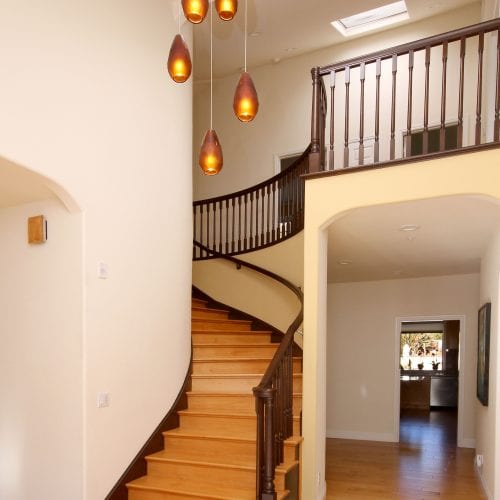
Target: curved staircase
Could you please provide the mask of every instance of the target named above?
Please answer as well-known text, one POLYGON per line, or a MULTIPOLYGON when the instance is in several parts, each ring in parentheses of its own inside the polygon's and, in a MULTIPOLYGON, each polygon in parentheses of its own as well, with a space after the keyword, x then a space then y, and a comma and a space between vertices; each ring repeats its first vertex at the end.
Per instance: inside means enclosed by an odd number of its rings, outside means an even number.
MULTIPOLYGON (((251 389, 259 384, 279 344, 271 342, 272 331, 252 330, 252 321, 244 319, 232 319, 228 311, 210 307, 207 301, 192 298, 192 336, 193 352, 191 389, 188 393, 188 408, 179 412, 180 426, 163 433, 165 449, 147 457, 147 475, 127 484, 129 500, 189 499, 252 500, 256 498, 256 429, 255 400, 251 389)), ((301 443, 299 418, 302 398, 302 361, 300 357, 293 357, 293 436, 285 441, 283 462, 276 467, 275 484, 278 499, 298 499, 299 461, 301 443)))

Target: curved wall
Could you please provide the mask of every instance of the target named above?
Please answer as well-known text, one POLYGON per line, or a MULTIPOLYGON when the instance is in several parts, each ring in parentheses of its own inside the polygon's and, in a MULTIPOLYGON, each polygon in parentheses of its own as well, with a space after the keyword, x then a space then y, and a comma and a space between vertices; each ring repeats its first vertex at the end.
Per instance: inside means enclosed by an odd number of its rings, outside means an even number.
MULTIPOLYGON (((191 217, 192 190, 191 167, 192 97, 191 82, 181 86, 170 81, 165 67, 171 41, 177 31, 176 10, 173 0, 142 3, 131 0, 89 1, 55 0, 49 4, 40 0, 4 0, 0 8, 0 46, 2 91, 0 95, 0 155, 49 178, 73 196, 82 213, 57 241, 57 234, 49 235, 51 244, 61 244, 60 257, 69 249, 61 243, 74 230, 79 244, 70 251, 76 259, 60 284, 67 287, 59 308, 51 308, 38 320, 52 326, 56 349, 60 349, 59 377, 51 382, 64 388, 57 403, 49 392, 38 391, 35 378, 29 399, 37 399, 38 405, 18 408, 18 424, 25 438, 28 434, 27 408, 39 408, 42 420, 50 416, 61 425, 48 429, 38 428, 40 441, 18 440, 7 428, 6 433, 20 447, 20 464, 37 459, 45 464, 34 477, 21 468, 18 482, 11 480, 8 499, 33 499, 25 485, 27 477, 40 498, 103 499, 173 402, 185 378, 190 352, 191 217), (68 435, 64 418, 52 413, 54 405, 70 407, 75 416, 74 434, 68 435), (110 407, 96 408, 97 393, 110 393, 110 407), (50 451, 62 445, 67 446, 64 460, 56 460, 50 451), (108 264, 108 279, 99 279, 97 273, 100 261, 108 264), (67 377, 64 367, 71 358, 74 378, 67 377), (61 346, 62 338, 72 345, 61 346)), ((28 301, 11 323, 20 329, 23 316, 38 310, 35 303, 28 301)), ((36 373, 37 359, 27 356, 19 361, 19 370, 36 373)), ((58 303, 53 276, 48 272, 45 293, 58 303)), ((62 261, 55 257, 53 265, 58 276, 63 270, 62 261)), ((191 29, 183 27, 182 32, 191 45, 191 29)), ((37 336, 36 328, 29 328, 28 335, 37 336)), ((10 385, 15 393, 16 379, 10 385)))

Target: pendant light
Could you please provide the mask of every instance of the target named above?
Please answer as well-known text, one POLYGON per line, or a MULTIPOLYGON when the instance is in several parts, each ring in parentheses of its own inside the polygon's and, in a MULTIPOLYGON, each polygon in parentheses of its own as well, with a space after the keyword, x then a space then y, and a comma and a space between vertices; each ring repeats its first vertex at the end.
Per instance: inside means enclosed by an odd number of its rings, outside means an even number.
POLYGON ((177 83, 184 83, 190 77, 192 69, 192 63, 188 47, 181 34, 180 9, 179 7, 178 18, 178 34, 175 36, 170 49, 167 66, 170 77, 177 83))
POLYGON ((213 16, 211 8, 210 15, 210 127, 207 131, 201 146, 199 157, 199 164, 205 175, 215 175, 219 173, 223 165, 223 158, 222 149, 217 135, 213 127, 213 45, 212 18, 213 16))
POLYGON ((207 13, 209 5, 209 0, 182 0, 182 6, 185 16, 191 23, 196 24, 201 23, 204 19, 207 13))
POLYGON ((240 121, 245 122, 253 121, 258 111, 259 105, 258 96, 252 80, 247 70, 247 4, 248 0, 245 0, 245 34, 244 47, 245 59, 244 70, 241 75, 234 96, 233 107, 235 114, 240 121))
POLYGON ((218 13, 220 19, 224 21, 228 21, 233 19, 237 11, 238 5, 238 0, 215 0, 216 9, 218 13))

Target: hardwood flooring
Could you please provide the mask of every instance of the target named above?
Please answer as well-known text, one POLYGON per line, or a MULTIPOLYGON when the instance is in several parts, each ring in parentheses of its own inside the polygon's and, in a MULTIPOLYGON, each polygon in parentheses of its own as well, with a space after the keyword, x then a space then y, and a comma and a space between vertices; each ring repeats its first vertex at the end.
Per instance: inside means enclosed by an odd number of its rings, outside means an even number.
POLYGON ((346 499, 369 500, 373 499, 424 500, 473 500, 485 498, 473 467, 474 449, 456 448, 456 412, 444 411, 405 412, 401 417, 400 434, 400 443, 392 443, 333 439, 327 439, 326 450, 326 463, 327 499, 346 499))

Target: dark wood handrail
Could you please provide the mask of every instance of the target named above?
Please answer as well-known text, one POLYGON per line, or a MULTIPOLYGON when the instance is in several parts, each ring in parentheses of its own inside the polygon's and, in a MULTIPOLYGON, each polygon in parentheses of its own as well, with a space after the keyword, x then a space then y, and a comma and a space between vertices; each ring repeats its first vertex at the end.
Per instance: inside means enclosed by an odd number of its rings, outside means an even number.
POLYGON ((312 69, 313 90, 310 167, 309 173, 390 162, 401 158, 408 160, 415 156, 460 149, 500 140, 500 17, 491 20, 368 54, 312 69), (486 50, 496 50, 496 68, 486 65, 486 50), (373 107, 365 104, 365 88, 371 85, 373 90, 373 107), (488 83, 496 94, 489 100, 485 98, 488 83), (325 134, 329 126, 329 153, 326 159, 325 134), (359 118, 352 113, 353 105, 359 105, 359 118), (496 43, 487 44, 487 36, 496 37, 496 43), (329 108, 329 123, 326 123, 326 108, 329 108), (359 91, 358 97, 352 95, 353 90, 359 91))
POLYGON ((309 156, 311 145, 286 169, 269 179, 249 188, 225 195, 193 202, 193 238, 207 248, 211 248, 212 252, 207 252, 198 247, 193 247, 193 260, 201 260, 215 257, 215 252, 227 255, 235 255, 268 247, 289 238, 302 230, 304 218, 304 184, 301 176, 309 171, 309 156))
POLYGON ((346 67, 354 68, 359 67, 361 63, 374 63, 379 59, 384 60, 389 59, 396 55, 406 54, 411 50, 417 51, 428 47, 433 47, 441 45, 445 42, 451 43, 460 40, 464 37, 469 37, 474 36, 482 32, 487 33, 498 29, 500 22, 498 18, 454 30, 449 31, 442 34, 435 35, 382 50, 373 52, 369 54, 348 59, 338 62, 320 67, 319 72, 320 76, 324 76, 336 70, 342 70, 346 67))
POLYGON ((274 484, 275 467, 284 460, 284 440, 290 437, 293 432, 293 367, 292 363, 294 334, 303 321, 303 294, 300 288, 281 276, 261 267, 237 258, 220 253, 209 248, 194 240, 193 245, 203 251, 233 263, 239 268, 244 267, 259 273, 282 284, 295 294, 301 304, 299 312, 283 336, 281 343, 258 386, 252 390, 256 399, 257 427, 256 485, 256 500, 274 500, 276 496, 274 484))

